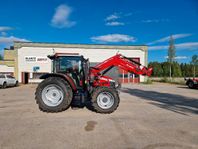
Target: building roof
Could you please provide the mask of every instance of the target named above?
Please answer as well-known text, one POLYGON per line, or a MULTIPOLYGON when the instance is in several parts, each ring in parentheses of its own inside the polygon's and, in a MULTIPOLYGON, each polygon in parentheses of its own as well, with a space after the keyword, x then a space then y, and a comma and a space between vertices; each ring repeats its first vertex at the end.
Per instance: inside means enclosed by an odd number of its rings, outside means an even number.
POLYGON ((22 47, 42 47, 59 48, 78 48, 95 49, 112 49, 127 50, 125 49, 130 50, 138 50, 147 51, 147 49, 148 49, 146 45, 112 45, 96 44, 73 44, 59 43, 55 43, 39 42, 23 42, 15 41, 14 44, 14 48, 17 49, 18 49, 22 47))

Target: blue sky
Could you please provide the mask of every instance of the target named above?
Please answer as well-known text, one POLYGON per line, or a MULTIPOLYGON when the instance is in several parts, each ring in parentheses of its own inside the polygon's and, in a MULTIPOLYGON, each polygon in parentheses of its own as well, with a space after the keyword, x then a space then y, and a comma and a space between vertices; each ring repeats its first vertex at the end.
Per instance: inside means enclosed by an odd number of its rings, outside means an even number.
POLYGON ((2 53, 4 47, 11 45, 14 40, 38 42, 59 42, 68 43, 103 44, 136 45, 149 45, 149 61, 166 61, 165 57, 167 54, 169 35, 173 35, 176 47, 176 60, 179 62, 190 62, 192 54, 198 54, 198 0, 107 0, 41 0, 7 0, 0 2, 0 53, 2 53))

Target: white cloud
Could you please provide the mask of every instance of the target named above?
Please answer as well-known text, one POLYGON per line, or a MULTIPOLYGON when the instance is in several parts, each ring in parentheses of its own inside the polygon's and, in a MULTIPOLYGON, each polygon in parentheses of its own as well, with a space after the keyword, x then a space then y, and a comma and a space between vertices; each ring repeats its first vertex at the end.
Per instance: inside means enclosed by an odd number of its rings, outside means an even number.
POLYGON ((131 16, 136 13, 138 12, 132 12, 134 13, 131 12, 129 13, 124 14, 125 17, 127 17, 131 16))
POLYGON ((157 23, 161 20, 154 19, 156 20, 143 20, 140 22, 145 23, 157 23))
POLYGON ((7 34, 7 33, 3 31, 4 32, 1 32, 2 37, 3 36, 6 36, 7 34))
POLYGON ((142 23, 154 23, 165 22, 169 22, 171 20, 167 19, 149 19, 145 20, 141 20, 142 23))
POLYGON ((119 22, 116 21, 112 22, 107 22, 106 25, 109 26, 121 26, 126 25, 122 22, 119 22))
MULTIPOLYGON (((198 42, 187 42, 185 43, 175 44, 176 50, 198 50, 198 42)), ((150 46, 148 47, 150 51, 151 50, 167 50, 169 46, 170 45, 163 45, 159 46, 150 46)))
MULTIPOLYGON (((177 60, 188 59, 190 57, 184 56, 177 56, 173 59, 177 60)), ((163 57, 166 59, 169 57, 167 56, 163 57)))
POLYGON ((14 28, 6 26, 0 26, 0 32, 4 32, 7 31, 15 29, 14 28))
POLYGON ((184 59, 188 59, 188 57, 186 56, 176 56, 175 59, 178 60, 184 59))
POLYGON ((73 26, 77 23, 74 21, 70 21, 69 19, 72 12, 73 11, 72 8, 67 5, 61 4, 63 5, 59 5, 56 9, 55 14, 54 14, 52 19, 51 22, 52 26, 56 27, 57 28, 68 28, 73 26))
POLYGON ((0 37, 0 45, 3 45, 8 46, 12 44, 13 44, 14 41, 18 41, 27 42, 31 42, 28 40, 23 38, 13 37, 15 36, 11 36, 9 37, 0 37))
POLYGON ((14 29, 14 28, 6 26, 0 26, 0 35, 2 36, 6 36, 7 35, 6 31, 9 31, 14 29))
POLYGON ((151 50, 161 50, 168 49, 169 46, 165 45, 161 45, 163 46, 149 46, 148 49, 151 50))
POLYGON ((105 21, 112 21, 117 19, 121 17, 120 16, 118 13, 115 13, 106 17, 105 21))
POLYGON ((189 50, 187 49, 194 50, 198 50, 198 42, 189 42, 185 43, 182 43, 174 45, 176 46, 176 48, 180 49, 184 49, 189 50))
MULTIPOLYGON (((152 45, 157 43, 166 42, 170 40, 170 36, 168 36, 163 38, 162 38, 158 40, 157 40, 146 44, 148 45, 152 45)), ((187 33, 189 34, 176 34, 172 35, 173 39, 178 39, 187 37, 193 35, 191 34, 187 33)))
POLYGON ((92 42, 93 41, 100 42, 115 42, 113 43, 118 42, 134 42, 137 40, 133 37, 128 35, 120 34, 108 34, 106 35, 91 37, 92 42))
POLYGON ((128 13, 124 14, 120 12, 121 13, 115 13, 117 12, 114 13, 110 15, 105 18, 105 25, 110 26, 121 26, 125 25, 125 23, 120 21, 119 20, 125 17, 128 17, 132 15, 132 13, 128 13))

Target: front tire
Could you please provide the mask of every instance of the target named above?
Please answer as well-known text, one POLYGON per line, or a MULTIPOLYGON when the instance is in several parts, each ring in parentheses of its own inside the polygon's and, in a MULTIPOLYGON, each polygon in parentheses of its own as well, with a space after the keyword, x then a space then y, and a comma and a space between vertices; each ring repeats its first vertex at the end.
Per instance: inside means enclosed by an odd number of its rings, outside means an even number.
POLYGON ((16 81, 15 86, 16 88, 19 84, 18 81, 16 81))
POLYGON ((103 113, 106 114, 111 113, 115 111, 119 105, 120 99, 118 93, 115 89, 111 88, 103 87, 99 87, 95 89, 92 94, 91 104, 94 110, 95 111, 99 113, 103 113))
POLYGON ((3 90, 4 89, 7 87, 7 83, 5 81, 2 86, 3 90))
POLYGON ((35 97, 37 103, 40 109, 41 110, 45 112, 60 112, 66 110, 70 106, 73 96, 72 90, 68 83, 63 79, 62 78, 54 77, 50 77, 41 82, 38 86, 36 90, 35 97))

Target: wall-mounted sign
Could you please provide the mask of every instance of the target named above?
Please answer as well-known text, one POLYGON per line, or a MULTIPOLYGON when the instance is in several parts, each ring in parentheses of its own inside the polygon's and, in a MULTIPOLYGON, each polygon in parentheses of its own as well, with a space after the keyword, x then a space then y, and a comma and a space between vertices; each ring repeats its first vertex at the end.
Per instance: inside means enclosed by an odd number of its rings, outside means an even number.
POLYGON ((33 68, 33 72, 37 72, 40 68, 39 66, 34 66, 33 68))
POLYGON ((34 56, 26 56, 25 59, 26 62, 36 62, 36 57, 34 56))
POLYGON ((47 57, 37 57, 36 60, 38 62, 42 62, 40 63, 47 62, 47 57))
POLYGON ((30 56, 26 56, 25 59, 26 62, 31 62, 36 63, 34 62, 41 63, 46 63, 48 61, 47 57, 42 57, 30 56))

